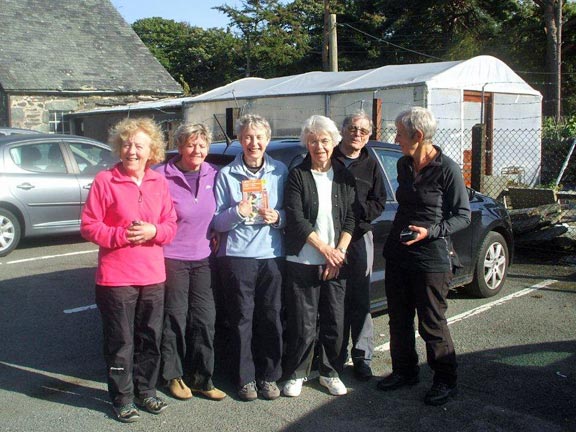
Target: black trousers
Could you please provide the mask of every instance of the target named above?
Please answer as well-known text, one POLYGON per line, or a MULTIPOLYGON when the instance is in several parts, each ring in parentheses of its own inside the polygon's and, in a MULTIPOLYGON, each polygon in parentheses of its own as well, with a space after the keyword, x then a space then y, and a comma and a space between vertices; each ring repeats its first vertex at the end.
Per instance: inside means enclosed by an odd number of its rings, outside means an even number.
POLYGON ((428 273, 403 269, 399 262, 387 259, 385 285, 388 304, 390 332, 390 347, 393 371, 406 375, 415 375, 419 371, 415 340, 414 320, 416 311, 418 316, 418 332, 426 344, 427 360, 429 365, 434 372, 434 382, 441 382, 451 385, 455 384, 457 379, 457 365, 454 347, 445 316, 447 308, 447 297, 452 276, 452 272, 442 273, 428 273))
POLYGON ((219 257, 218 262, 221 273, 221 279, 227 294, 226 306, 231 332, 231 340, 232 364, 236 366, 235 380, 239 388, 254 380, 277 381, 282 375, 281 361, 282 357, 282 337, 281 308, 283 258, 263 259, 232 257, 219 257))
POLYGON ((354 364, 363 362, 370 365, 374 349, 374 343, 373 339, 374 329, 370 308, 370 279, 372 271, 374 248, 372 232, 366 232, 364 236, 356 240, 349 245, 347 253, 347 264, 343 267, 341 276, 346 280, 346 290, 344 324, 343 343, 339 361, 342 365, 346 362, 348 355, 348 341, 350 337, 352 344, 350 354, 354 364))
POLYGON ((156 395, 156 388, 160 367, 160 354, 164 301, 164 284, 143 286, 131 286, 113 287, 96 285, 96 302, 102 317, 104 352, 108 375, 108 392, 114 405, 122 405, 132 402, 135 397, 144 398, 156 395))
POLYGON ((167 277, 166 284, 164 312, 164 322, 162 342, 162 376, 165 381, 184 376, 193 389, 211 390, 214 386, 212 380, 214 369, 214 342, 216 311, 209 260, 190 261, 165 259, 167 277))
POLYGON ((321 266, 287 262, 285 277, 286 351, 284 362, 285 375, 288 379, 303 378, 309 376, 314 356, 318 325, 319 363, 318 367, 320 375, 328 377, 338 377, 341 370, 339 358, 343 342, 344 316, 345 284, 344 279, 337 279, 326 281, 320 279, 321 266))

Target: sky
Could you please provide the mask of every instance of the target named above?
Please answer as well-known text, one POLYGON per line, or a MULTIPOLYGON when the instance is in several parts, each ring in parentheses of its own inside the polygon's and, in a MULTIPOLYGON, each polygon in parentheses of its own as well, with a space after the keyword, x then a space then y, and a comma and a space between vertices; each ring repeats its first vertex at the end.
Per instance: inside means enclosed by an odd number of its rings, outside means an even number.
POLYGON ((110 0, 114 6, 128 23, 131 24, 138 19, 156 17, 171 19, 177 22, 186 22, 193 26, 201 27, 205 29, 215 27, 225 28, 229 22, 227 16, 220 12, 211 8, 217 6, 221 6, 226 4, 233 7, 240 7, 242 2, 235 0, 162 0, 110 0))

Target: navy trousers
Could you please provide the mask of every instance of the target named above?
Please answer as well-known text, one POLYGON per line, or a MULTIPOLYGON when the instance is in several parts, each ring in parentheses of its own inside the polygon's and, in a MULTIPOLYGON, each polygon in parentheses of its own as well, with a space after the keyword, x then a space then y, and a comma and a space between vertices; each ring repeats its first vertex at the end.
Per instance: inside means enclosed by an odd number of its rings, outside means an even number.
POLYGON ((218 262, 221 273, 221 281, 226 291, 227 315, 231 329, 231 347, 233 363, 235 367, 235 380, 239 388, 254 380, 277 381, 282 375, 281 361, 282 357, 282 338, 281 307, 283 258, 263 259, 232 257, 219 257, 218 262))

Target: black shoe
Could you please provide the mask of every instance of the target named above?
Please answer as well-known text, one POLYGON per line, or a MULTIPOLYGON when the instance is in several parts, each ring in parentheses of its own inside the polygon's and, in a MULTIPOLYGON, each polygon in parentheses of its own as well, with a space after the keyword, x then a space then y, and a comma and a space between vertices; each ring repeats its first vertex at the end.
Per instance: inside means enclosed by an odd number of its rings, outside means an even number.
POLYGON ((363 362, 357 362, 359 363, 355 363, 353 368, 354 376, 357 380, 362 381, 368 381, 373 375, 372 371, 370 367, 367 363, 363 362))
POLYGON ((418 375, 408 376, 402 375, 398 373, 394 372, 393 373, 384 378, 377 383, 377 389, 384 391, 388 391, 395 390, 404 386, 411 386, 416 384, 420 381, 418 375))
POLYGON ((431 388, 426 394, 424 400, 425 404, 429 405, 436 406, 442 405, 449 401, 450 398, 454 398, 458 393, 456 384, 451 386, 441 382, 439 383, 434 383, 431 388))

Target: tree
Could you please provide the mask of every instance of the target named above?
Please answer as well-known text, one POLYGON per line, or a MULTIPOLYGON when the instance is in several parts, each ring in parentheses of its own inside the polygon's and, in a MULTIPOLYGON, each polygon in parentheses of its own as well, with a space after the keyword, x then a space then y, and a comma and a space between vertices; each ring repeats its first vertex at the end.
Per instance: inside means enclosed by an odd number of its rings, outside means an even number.
POLYGON ((563 112, 566 116, 571 115, 574 120, 576 117, 576 3, 565 3, 563 16, 565 20, 563 27, 562 50, 562 69, 563 86, 562 90, 563 106, 563 112))
POLYGON ((257 75, 263 77, 268 77, 282 75, 291 65, 303 58, 309 49, 309 38, 303 27, 291 8, 280 4, 278 0, 243 0, 241 8, 237 9, 227 5, 219 6, 215 8, 228 16, 232 26, 238 29, 245 61, 245 76, 257 75))
POLYGON ((145 18, 137 21, 131 26, 153 54, 174 78, 190 88, 190 93, 200 93, 239 78, 241 44, 231 32, 216 28, 205 30, 199 27, 193 27, 186 23, 160 18, 145 18))
POLYGON ((559 118, 560 112, 556 112, 558 85, 558 71, 560 48, 559 30, 561 26, 560 22, 561 16, 558 12, 561 4, 559 0, 533 0, 540 10, 543 17, 546 37, 546 69, 551 75, 550 85, 546 86, 546 95, 544 107, 544 113, 548 115, 556 114, 556 117, 559 118))
POLYGON ((378 61, 382 64, 393 64, 429 61, 438 61, 469 57, 490 50, 500 30, 499 23, 515 12, 517 5, 516 0, 449 0, 440 2, 433 0, 416 0, 411 2, 411 8, 406 8, 405 4, 394 0, 377 0, 373 2, 349 1, 343 16, 338 19, 344 27, 344 45, 360 63, 378 61), (361 37, 360 30, 379 39, 361 37), (366 59, 366 53, 371 54, 366 59))

